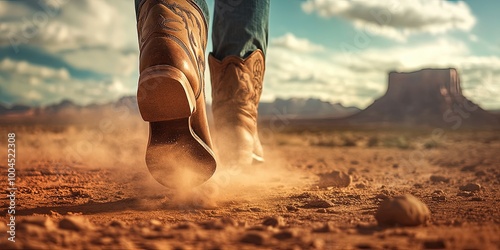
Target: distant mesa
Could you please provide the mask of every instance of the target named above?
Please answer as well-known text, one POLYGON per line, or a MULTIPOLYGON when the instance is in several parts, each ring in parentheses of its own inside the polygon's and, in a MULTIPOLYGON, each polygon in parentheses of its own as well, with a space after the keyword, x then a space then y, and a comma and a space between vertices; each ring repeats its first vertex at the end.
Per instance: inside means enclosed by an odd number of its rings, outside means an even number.
POLYGON ((462 93, 459 76, 456 69, 452 68, 447 69, 424 69, 413 72, 390 72, 388 78, 388 87, 387 92, 364 110, 357 114, 349 118, 349 122, 364 123, 372 123, 405 124, 413 126, 418 125, 443 126, 454 129, 464 126, 489 125, 499 125, 499 119, 494 115, 484 110, 476 104, 467 99, 462 93))
POLYGON ((284 99, 278 98, 272 102, 261 102, 259 105, 259 117, 278 116, 286 116, 292 118, 332 118, 345 117, 356 113, 361 110, 356 107, 346 107, 339 103, 332 103, 314 98, 296 98, 284 99))

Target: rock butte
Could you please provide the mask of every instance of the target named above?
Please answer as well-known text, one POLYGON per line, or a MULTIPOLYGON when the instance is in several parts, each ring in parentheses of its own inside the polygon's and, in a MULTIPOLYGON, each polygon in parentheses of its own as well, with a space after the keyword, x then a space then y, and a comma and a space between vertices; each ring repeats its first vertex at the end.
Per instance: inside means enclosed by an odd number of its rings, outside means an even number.
POLYGON ((378 99, 364 110, 348 119, 353 122, 380 123, 398 123, 410 125, 421 125, 442 126, 455 129, 461 126, 497 126, 499 122, 496 117, 483 109, 466 98, 462 93, 459 76, 457 70, 453 68, 446 69, 424 69, 413 72, 390 72, 388 76, 388 87, 385 95, 378 99))

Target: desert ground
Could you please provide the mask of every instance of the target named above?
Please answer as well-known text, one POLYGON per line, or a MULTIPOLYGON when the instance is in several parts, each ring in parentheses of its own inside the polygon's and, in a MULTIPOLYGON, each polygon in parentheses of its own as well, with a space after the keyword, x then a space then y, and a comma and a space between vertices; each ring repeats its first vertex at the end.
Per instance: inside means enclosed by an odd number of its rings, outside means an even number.
POLYGON ((0 155, 2 171, 1 182, 7 190, 7 133, 16 133, 16 165, 15 242, 8 241, 9 199, 4 195, 1 200, 0 249, 500 249, 500 130, 415 128, 314 126, 296 126, 286 119, 273 119, 261 122, 261 136, 266 152, 266 162, 252 167, 219 168, 210 181, 192 190, 173 192, 158 184, 149 174, 143 158, 147 141, 147 124, 134 116, 117 116, 113 119, 106 118, 79 122, 46 120, 42 123, 6 122, 1 127, 0 155), (378 225, 375 215, 381 201, 401 194, 412 194, 428 206, 431 216, 426 224, 414 227, 378 225), (331 186, 321 184, 321 175, 338 172, 339 180, 331 186), (463 188, 468 184, 477 188, 463 188))

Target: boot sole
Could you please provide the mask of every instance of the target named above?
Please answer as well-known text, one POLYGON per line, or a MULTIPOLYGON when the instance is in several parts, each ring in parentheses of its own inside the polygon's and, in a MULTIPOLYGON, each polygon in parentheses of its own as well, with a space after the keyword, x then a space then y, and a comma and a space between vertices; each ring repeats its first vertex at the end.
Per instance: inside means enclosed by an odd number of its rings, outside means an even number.
POLYGON ((191 117, 196 108, 196 99, 188 80, 180 70, 168 65, 161 65, 151 67, 141 72, 137 96, 140 113, 144 120, 150 122, 149 139, 146 154, 146 164, 153 177, 160 183, 165 186, 177 189, 188 188, 200 185, 211 177, 215 171, 216 165, 215 157, 213 152, 204 141, 200 139, 193 130, 191 124, 191 117))

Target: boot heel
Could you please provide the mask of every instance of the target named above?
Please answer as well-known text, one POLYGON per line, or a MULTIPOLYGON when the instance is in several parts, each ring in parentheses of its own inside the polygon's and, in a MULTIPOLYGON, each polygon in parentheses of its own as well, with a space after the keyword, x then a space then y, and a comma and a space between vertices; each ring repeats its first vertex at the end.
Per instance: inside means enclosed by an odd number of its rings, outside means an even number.
POLYGON ((139 80, 137 95, 137 101, 141 115, 144 121, 152 122, 173 120, 190 117, 195 110, 196 100, 195 96, 187 78, 179 69, 168 65, 156 65, 148 68, 141 72, 139 80))

